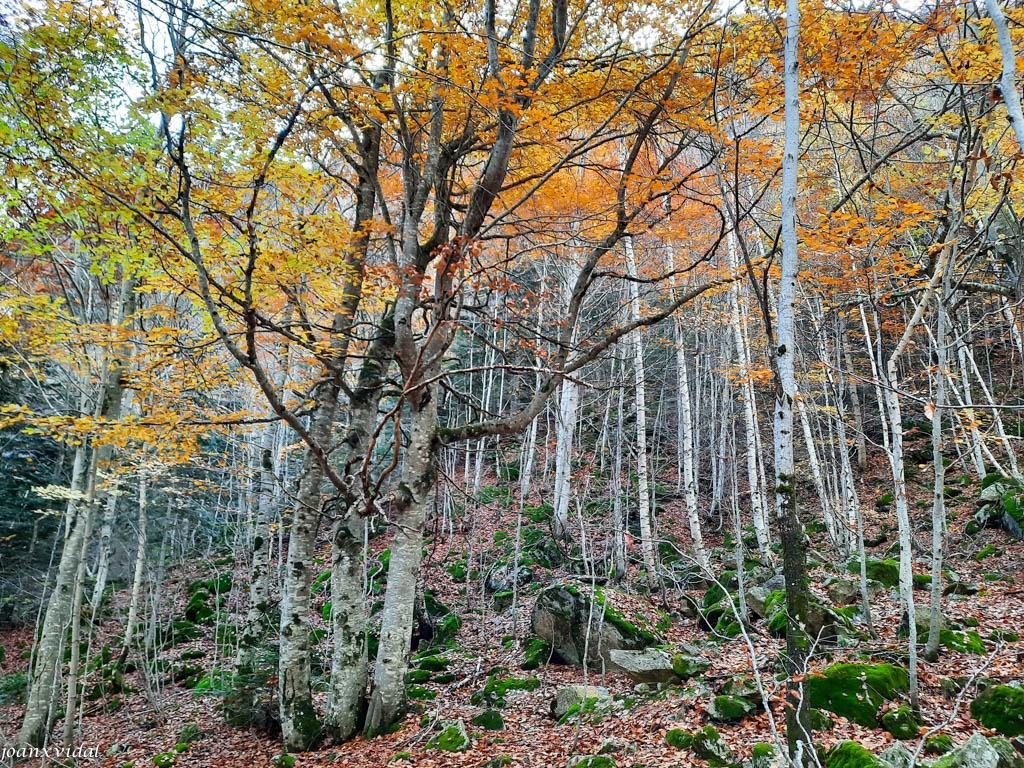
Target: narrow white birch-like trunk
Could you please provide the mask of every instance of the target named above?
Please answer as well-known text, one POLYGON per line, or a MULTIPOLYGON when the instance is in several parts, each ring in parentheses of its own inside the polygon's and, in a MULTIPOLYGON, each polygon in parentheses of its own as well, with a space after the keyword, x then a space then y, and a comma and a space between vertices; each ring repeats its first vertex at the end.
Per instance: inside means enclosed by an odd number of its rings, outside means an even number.
MULTIPOLYGON (((741 381, 741 396, 744 422, 745 458, 753 524, 761 556, 771 561, 774 557, 771 551, 771 537, 766 500, 764 494, 763 473, 759 467, 759 454, 758 425, 755 408, 755 393, 750 375, 751 371, 749 349, 745 332, 745 306, 741 301, 741 281, 737 280, 730 285, 729 296, 731 326, 741 381)), ((727 236, 730 270, 738 270, 739 264, 735 232, 730 231, 727 236)))
POLYGON ((912 707, 918 708, 918 664, 913 585, 913 531, 909 513, 904 462, 904 444, 897 364, 936 289, 953 247, 947 243, 936 263, 934 273, 919 304, 906 326, 903 334, 887 361, 885 370, 886 376, 884 394, 887 414, 891 432, 889 457, 894 486, 894 500, 900 536, 900 576, 899 589, 903 610, 908 618, 909 636, 908 640, 910 697, 912 707))
POLYGON ((941 641, 943 588, 942 583, 942 570, 946 531, 945 488, 945 470, 942 451, 942 420, 947 398, 946 387, 947 345, 947 317, 945 303, 948 294, 949 278, 944 275, 941 295, 937 301, 935 342, 937 369, 935 374, 934 403, 931 421, 931 432, 934 474, 932 516, 932 557, 929 626, 929 636, 924 652, 926 658, 936 658, 941 641))
POLYGON ((135 637, 135 629, 139 614, 139 608, 145 576, 146 560, 146 551, 148 543, 148 483, 147 470, 144 466, 139 472, 138 485, 138 510, 136 536, 136 551, 130 601, 121 655, 122 659, 126 658, 135 637))
POLYGON ((611 575, 613 579, 620 580, 626 576, 628 569, 625 522, 622 507, 622 484, 624 428, 625 387, 620 383, 618 387, 618 396, 614 456, 611 482, 613 542, 611 575))
POLYGON ((91 608, 91 623, 95 622, 109 575, 110 561, 114 526, 117 514, 117 504, 119 496, 119 484, 116 478, 112 478, 110 487, 107 491, 107 496, 99 531, 97 547, 97 561, 95 571, 95 581, 90 602, 91 608))
POLYGON ((799 259, 796 213, 800 118, 798 47, 799 27, 799 0, 787 0, 784 52, 784 141, 782 165, 781 232, 782 258, 776 315, 777 325, 773 354, 776 370, 776 397, 773 427, 775 463, 775 489, 783 549, 783 571, 786 582, 787 631, 786 662, 788 675, 786 716, 788 753, 795 766, 801 767, 814 764, 808 703, 797 677, 805 671, 810 642, 805 629, 809 600, 806 579, 805 531, 799 517, 796 501, 794 443, 794 406, 798 395, 795 371, 796 349, 795 321, 799 259))
POLYGON ((708 571, 710 567, 700 522, 694 463, 694 429, 684 342, 680 329, 677 324, 676 335, 676 354, 678 387, 680 403, 680 418, 682 422, 684 495, 688 523, 696 561, 703 570, 708 571))
MULTIPOLYGON (((703 571, 710 572, 710 566, 700 522, 695 467, 693 417, 687 361, 687 354, 681 318, 678 313, 674 317, 674 339, 676 358, 676 373, 679 408, 678 418, 680 423, 681 455, 684 498, 689 529, 696 562, 703 571)), ((669 270, 674 272, 675 267, 673 249, 668 247, 669 270)), ((676 293, 675 277, 670 279, 670 287, 674 298, 676 293)), ((627 239, 627 248, 631 249, 631 245, 627 239)), ((642 358, 642 348, 639 356, 642 358)))
POLYGON ((576 425, 579 395, 579 385, 567 377, 561 383, 556 421, 555 471, 553 493, 553 533, 557 539, 569 539, 569 517, 573 447, 576 425))
MULTIPOLYGON (((657 558, 651 512, 647 449, 646 369, 644 364, 642 332, 639 328, 629 333, 629 343, 632 349, 634 366, 636 421, 636 444, 638 487, 638 509, 641 537, 641 545, 648 586, 652 591, 658 588, 657 558)), ((633 278, 629 281, 630 317, 634 322, 641 317, 637 266, 631 238, 626 236, 623 240, 628 277, 633 278)))
MULTIPOLYGON (((553 493, 553 534, 558 539, 564 540, 569 538, 569 515, 571 495, 571 478, 574 449, 574 440, 577 424, 579 397, 579 386, 572 378, 566 378, 561 381, 556 419, 555 471, 553 493)), ((572 271, 567 268, 558 269, 564 301, 568 304, 571 296, 574 281, 572 271)))
MULTIPOLYGON (((1015 449, 1005 431, 1002 418, 990 391, 978 367, 970 348, 964 343, 962 335, 958 335, 959 343, 964 357, 969 364, 970 370, 974 375, 992 415, 993 427, 997 438, 1002 445, 1006 456, 1006 460, 1012 477, 1018 480, 1022 480, 1016 455, 1015 449)), ((965 380, 964 384, 965 390, 970 388, 969 380, 965 380)))
POLYGON ((977 422, 974 412, 974 402, 970 380, 968 363, 966 357, 967 350, 961 339, 956 343, 960 373, 961 392, 960 397, 965 411, 964 415, 967 420, 971 443, 972 457, 977 475, 980 479, 985 476, 987 469, 984 454, 984 440, 977 426, 977 422))
POLYGON ((812 480, 817 494, 825 525, 831 541, 835 544, 840 544, 840 533, 831 503, 831 494, 827 491, 811 425, 805 402, 801 399, 796 399, 796 405, 797 413, 802 429, 812 480))
POLYGON ((1007 110, 1007 116, 1018 142, 1019 149, 1024 153, 1024 117, 1016 82, 1016 54, 1005 15, 997 0, 985 0, 985 4, 996 31, 1002 60, 1001 91, 1007 110))

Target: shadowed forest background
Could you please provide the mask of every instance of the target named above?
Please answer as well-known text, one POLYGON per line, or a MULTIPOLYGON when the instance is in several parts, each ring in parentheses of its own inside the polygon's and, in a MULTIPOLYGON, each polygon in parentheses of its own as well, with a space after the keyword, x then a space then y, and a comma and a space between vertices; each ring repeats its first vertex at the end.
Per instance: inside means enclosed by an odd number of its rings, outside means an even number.
POLYGON ((292 2, 288 0, 42 1, 0 11, 0 765, 338 765, 644 767, 708 764, 713 768, 1024 768, 1024 544, 1024 402, 1022 136, 1017 61, 1024 11, 988 2, 858 7, 790 0, 731 8, 709 3, 542 0, 292 2))

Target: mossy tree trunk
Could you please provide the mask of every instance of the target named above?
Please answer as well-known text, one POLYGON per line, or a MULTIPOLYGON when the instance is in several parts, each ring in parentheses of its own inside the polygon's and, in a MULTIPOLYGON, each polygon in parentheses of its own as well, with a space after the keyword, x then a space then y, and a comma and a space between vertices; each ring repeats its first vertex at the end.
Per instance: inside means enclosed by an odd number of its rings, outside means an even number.
POLYGON ((797 0, 787 0, 784 60, 785 129, 782 188, 782 264, 778 296, 777 331, 773 350, 776 396, 774 425, 775 485, 786 588, 787 623, 786 644, 787 684, 786 727, 789 756, 797 767, 813 765, 815 761, 811 736, 809 701, 797 676, 805 672, 811 642, 806 632, 809 596, 806 572, 805 532, 798 513, 795 483, 794 436, 794 414, 797 391, 795 371, 796 337, 795 330, 796 294, 799 260, 796 223, 797 165, 799 146, 799 83, 798 62, 799 8, 797 0))

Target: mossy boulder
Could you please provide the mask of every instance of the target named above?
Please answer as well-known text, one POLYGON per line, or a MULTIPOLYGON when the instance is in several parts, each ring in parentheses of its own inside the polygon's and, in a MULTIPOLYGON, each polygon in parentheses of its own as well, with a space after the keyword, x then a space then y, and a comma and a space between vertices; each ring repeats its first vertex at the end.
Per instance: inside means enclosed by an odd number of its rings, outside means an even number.
MULTIPOLYGON (((878 560, 868 559, 864 562, 867 578, 878 582, 888 587, 897 587, 899 583, 899 561, 894 559, 878 560)), ((855 574, 860 574, 860 561, 855 559, 846 564, 848 572, 855 574)))
POLYGON ((920 730, 919 725, 910 707, 901 706, 895 710, 885 713, 882 717, 882 726, 897 739, 904 740, 916 738, 920 730))
POLYGON ((462 719, 455 721, 445 721, 440 724, 440 731, 427 742, 426 748, 439 750, 447 752, 460 752, 469 749, 471 743, 462 719))
MULTIPOLYGON (((967 654, 978 655, 986 654, 987 650, 984 640, 977 631, 971 630, 961 632, 943 628, 940 632, 940 644, 948 649, 967 654)), ((927 631, 921 638, 921 642, 926 642, 928 638, 927 631)))
POLYGON ((482 689, 473 693, 470 700, 473 705, 483 705, 500 708, 507 706, 506 696, 512 691, 532 691, 538 689, 541 684, 539 679, 535 677, 520 679, 504 676, 500 674, 494 674, 489 677, 488 681, 482 689))
POLYGON ((1005 736, 1011 737, 1024 735, 1024 688, 1010 685, 994 685, 987 688, 973 701, 970 708, 972 717, 987 727, 992 729, 1005 736))
POLYGON ((946 734, 938 734, 927 739, 923 749, 924 753, 928 755, 938 756, 946 754, 950 752, 955 748, 951 737, 946 734))
POLYGON ((540 591, 531 616, 531 624, 534 635, 552 645, 552 661, 575 665, 583 663, 585 655, 588 664, 598 665, 610 663, 610 651, 614 649, 639 650, 661 644, 664 640, 645 626, 642 619, 627 617, 615 608, 614 591, 597 589, 560 582, 540 591))
POLYGON ((909 679, 907 671, 901 667, 889 664, 837 664, 809 677, 808 684, 811 707, 828 711, 865 727, 876 728, 878 713, 884 701, 893 699, 909 690, 909 679))
POLYGON ((783 765, 788 765, 788 760, 783 760, 777 748, 773 744, 761 742, 753 745, 751 759, 749 764, 751 768, 782 768, 783 765))
POLYGON ((964 743, 952 751, 940 757, 932 764, 932 768, 1024 768, 1024 759, 1018 754, 1010 743, 1004 739, 998 738, 987 739, 981 733, 975 733, 964 743))
POLYGON ((616 761, 609 755, 604 754, 583 756, 579 755, 571 757, 567 763, 567 768, 616 768, 616 761))
POLYGON ((447 670, 450 662, 445 658, 441 656, 428 656, 419 661, 419 669, 430 672, 442 672, 447 670))
POLYGON ((644 683, 651 684, 668 683, 680 679, 675 671, 672 657, 664 650, 653 648, 639 650, 630 650, 614 649, 609 652, 611 667, 626 673, 634 683, 644 683))
POLYGON ((505 726, 503 717, 499 711, 493 709, 489 709, 474 716, 470 721, 475 725, 486 730, 493 731, 499 731, 504 730, 505 726))
POLYGON ((677 749, 685 749, 691 746, 693 739, 693 735, 681 729, 670 729, 666 734, 665 740, 668 745, 677 749))
POLYGON ((851 741, 844 741, 829 751, 825 763, 825 768, 889 768, 885 763, 858 743, 851 741))
POLYGON ((566 716, 574 705, 578 705, 592 699, 600 702, 601 706, 611 705, 612 699, 608 689, 599 686, 569 685, 560 688, 551 703, 550 710, 552 716, 560 720, 566 716))
POLYGON ((526 644, 524 650, 524 660, 520 666, 523 670, 531 670, 536 669, 543 664, 547 664, 552 655, 552 647, 550 642, 536 638, 531 638, 526 644))
POLYGON ((684 653, 678 653, 671 656, 672 669, 674 673, 679 679, 684 681, 703 674, 713 667, 711 662, 697 655, 684 653))
POLYGON ((707 761, 712 768, 725 768, 732 765, 736 762, 735 757, 731 750, 714 727, 709 725, 694 733, 691 746, 695 754, 702 759, 707 761))
POLYGON ((755 705, 746 699, 738 696, 724 695, 714 696, 707 709, 708 716, 714 721, 722 723, 739 721, 756 709, 755 705))

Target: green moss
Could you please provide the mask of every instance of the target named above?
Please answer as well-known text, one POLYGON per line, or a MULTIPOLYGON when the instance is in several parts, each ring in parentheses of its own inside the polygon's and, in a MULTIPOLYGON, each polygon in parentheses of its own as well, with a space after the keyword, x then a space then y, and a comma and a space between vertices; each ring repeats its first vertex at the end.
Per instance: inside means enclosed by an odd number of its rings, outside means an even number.
POLYGON ((922 574, 914 573, 912 577, 914 587, 918 589, 923 589, 928 586, 930 586, 932 582, 932 578, 931 574, 922 574))
POLYGON ((670 729, 667 733, 665 739, 667 744, 677 749, 685 749, 691 746, 693 739, 692 735, 681 729, 670 729))
POLYGON ((812 731, 824 731, 831 730, 834 726, 834 722, 829 716, 819 709, 811 709, 810 714, 810 719, 812 731))
POLYGON ((532 638, 526 644, 524 651, 525 658, 520 667, 525 670, 533 670, 548 662, 552 653, 552 645, 547 641, 536 638, 532 638))
POLYGON ((738 696, 720 695, 714 698, 708 710, 709 716, 714 720, 720 722, 731 722, 740 720, 756 708, 747 700, 738 696))
POLYGON ((445 658, 438 656, 430 656, 421 660, 419 664, 419 669, 431 672, 442 672, 447 670, 450 662, 445 658))
POLYGON ((908 673, 903 668, 888 664, 837 664, 809 678, 810 706, 826 710, 868 728, 877 726, 877 714, 883 701, 895 698, 898 693, 906 692, 909 686, 908 673))
POLYGON ((844 741, 829 752, 826 761, 826 768, 887 768, 883 762, 858 743, 851 741, 844 741))
POLYGON ((440 732, 429 740, 426 745, 427 749, 435 749, 448 752, 457 752, 464 751, 469 748, 470 744, 469 739, 461 722, 447 724, 440 732))
POLYGON ((954 747, 952 739, 949 735, 943 734, 938 734, 927 739, 924 748, 924 753, 930 755, 941 755, 946 754, 952 751, 954 747))
POLYGON ((886 713, 882 718, 882 726, 897 739, 906 740, 917 737, 920 729, 912 711, 907 707, 902 706, 897 709, 886 713))
POLYGON ((1009 737, 1024 735, 1024 689, 1005 685, 988 686, 971 704, 971 716, 987 727, 995 730, 1002 735, 1009 737))
POLYGON ((735 762, 734 756, 717 731, 713 726, 707 725, 693 735, 692 748, 697 756, 707 761, 712 768, 724 768, 731 765, 735 762))
POLYGON ((408 698, 412 699, 429 701, 435 699, 438 694, 420 685, 409 685, 406 689, 406 694, 408 698))
POLYGON ((526 680, 508 677, 502 677, 497 674, 492 674, 489 678, 483 689, 473 693, 471 697, 471 703, 475 705, 487 705, 500 708, 508 705, 505 697, 508 692, 517 690, 532 691, 538 689, 541 684, 539 678, 531 677, 526 680))
POLYGON ((727 592, 719 583, 715 583, 706 591, 702 600, 702 606, 706 609, 716 605, 726 596, 727 592))
POLYGON ((432 675, 430 671, 422 669, 418 669, 414 670, 410 670, 407 674, 406 679, 408 683, 414 683, 418 684, 427 682, 431 679, 432 675))
POLYGON ((979 561, 979 562, 990 556, 997 556, 1002 554, 1002 550, 990 544, 984 547, 975 555, 975 559, 979 561))
POLYGON ((168 751, 154 755, 152 761, 156 768, 169 768, 177 763, 177 755, 173 752, 168 751))
MULTIPOLYGON (((940 629, 940 644, 948 649, 963 653, 978 655, 983 655, 987 650, 983 639, 977 631, 971 630, 964 632, 959 632, 948 629, 940 629)), ((929 633, 925 632, 919 636, 919 642, 927 642, 929 633)))
POLYGON ((595 593, 597 605, 603 607, 604 615, 604 620, 619 629, 627 639, 641 639, 648 645, 658 644, 659 640, 655 635, 645 628, 632 623, 620 612, 612 606, 600 588, 596 588, 595 593))
MULTIPOLYGON (((893 559, 879 560, 867 559, 865 563, 867 578, 881 583, 889 587, 896 587, 899 583, 899 562, 893 559)), ((846 567, 851 574, 860 574, 860 564, 858 560, 851 560, 846 567)))
POLYGON ((468 566, 466 560, 458 560, 445 568, 455 583, 466 583, 468 572, 468 566))
POLYGON ((752 759, 755 761, 770 759, 775 755, 775 748, 772 744, 764 743, 755 743, 752 748, 752 759))
POLYGON ((471 721, 473 724, 486 730, 495 731, 504 730, 505 724, 501 713, 493 709, 489 709, 474 716, 471 721))
POLYGON ((572 764, 574 768, 616 768, 616 762, 610 755, 590 755, 576 761, 572 764))
POLYGON ((462 625, 462 619, 456 614, 453 613, 446 616, 439 622, 435 626, 435 630, 433 642, 439 645, 447 645, 454 641, 457 634, 462 625))
POLYGON ((591 724, 596 724, 601 722, 604 718, 605 714, 601 707, 601 701, 596 697, 590 697, 582 701, 575 702, 557 722, 558 725, 562 725, 568 722, 580 720, 584 720, 591 724))
POLYGON ((1016 633, 1008 630, 996 630, 989 634, 989 639, 996 642, 1017 642, 1020 640, 1020 636, 1016 633))
POLYGON ((695 677, 711 669, 712 664, 704 659, 699 657, 682 654, 675 654, 671 656, 671 663, 674 674, 682 680, 686 680, 690 678, 695 677))

